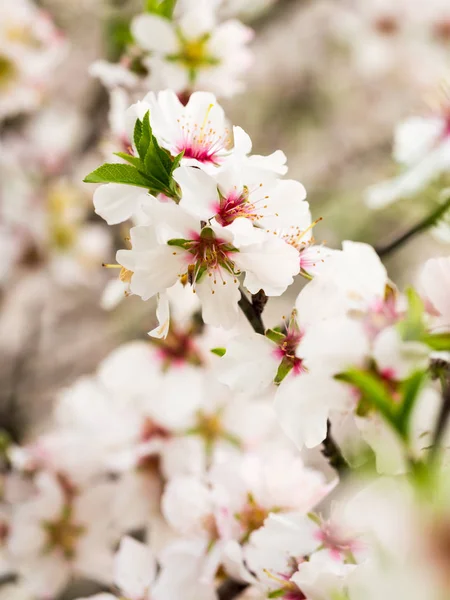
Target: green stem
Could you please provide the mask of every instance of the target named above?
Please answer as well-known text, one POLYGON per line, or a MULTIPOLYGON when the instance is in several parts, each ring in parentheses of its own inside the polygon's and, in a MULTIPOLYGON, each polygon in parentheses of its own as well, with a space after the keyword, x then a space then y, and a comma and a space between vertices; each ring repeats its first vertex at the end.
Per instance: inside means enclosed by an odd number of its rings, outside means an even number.
POLYGON ((437 224, 450 207, 450 194, 445 202, 437 207, 428 215, 411 228, 388 244, 375 249, 380 257, 385 257, 398 249, 415 236, 427 230, 431 227, 437 224))

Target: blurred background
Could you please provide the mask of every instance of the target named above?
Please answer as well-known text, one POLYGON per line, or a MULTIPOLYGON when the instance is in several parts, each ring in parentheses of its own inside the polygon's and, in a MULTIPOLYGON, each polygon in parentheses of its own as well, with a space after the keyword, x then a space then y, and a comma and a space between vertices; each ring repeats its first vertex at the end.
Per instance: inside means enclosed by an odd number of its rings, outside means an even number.
MULTIPOLYGON (((32 111, 9 111, 0 123, 0 247, 3 265, 0 269, 0 426, 14 438, 22 441, 44 425, 56 392, 84 373, 90 373, 105 356, 122 341, 146 336, 153 325, 153 307, 132 296, 109 312, 101 307, 101 299, 111 274, 100 265, 112 262, 125 232, 118 226, 113 231, 92 211, 92 186, 81 183, 84 176, 102 162, 109 151, 117 150, 110 137, 110 101, 107 91, 89 72, 90 64, 99 59, 118 60, 127 40, 127 23, 143 9, 140 0, 43 0, 37 4, 51 16, 59 35, 44 93, 32 111)), ((429 96, 444 78, 450 57, 450 11, 441 0, 383 0, 275 0, 253 12, 251 0, 241 18, 256 31, 252 47, 255 62, 247 75, 247 91, 223 102, 230 121, 243 127, 254 140, 253 152, 267 155, 279 147, 288 155, 289 175, 305 184, 314 219, 323 218, 315 230, 315 238, 337 248, 342 240, 353 239, 377 245, 387 242, 428 212, 426 193, 378 212, 369 210, 363 200, 367 187, 395 174, 396 168, 391 155, 394 126, 409 115, 426 113, 429 96)), ((414 279, 418 267, 428 256, 448 254, 448 248, 428 233, 418 237, 386 261, 391 277, 401 286, 414 279)), ((269 303, 268 320, 278 318, 284 310, 269 303)), ((0 0, 1 12, 10 10, 15 0, 0 0)), ((0 46, 0 112, 3 106, 2 67, 0 46)))

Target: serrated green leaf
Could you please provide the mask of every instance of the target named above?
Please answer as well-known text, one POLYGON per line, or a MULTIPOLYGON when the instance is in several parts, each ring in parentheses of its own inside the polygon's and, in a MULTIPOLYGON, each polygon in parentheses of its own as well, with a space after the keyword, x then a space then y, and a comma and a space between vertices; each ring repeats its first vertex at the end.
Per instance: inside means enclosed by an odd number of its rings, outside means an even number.
POLYGON ((146 172, 150 174, 162 182, 163 182, 166 187, 170 187, 171 177, 170 173, 171 169, 171 161, 167 154, 160 149, 155 138, 153 137, 147 149, 147 152, 145 158, 145 166, 146 172))
POLYGON ((214 348, 210 350, 210 352, 220 357, 223 357, 226 353, 226 348, 217 347, 219 348, 214 348))
POLYGON ((107 163, 95 170, 83 180, 88 183, 118 183, 131 185, 150 189, 149 181, 144 175, 133 166, 117 163, 107 163))
POLYGON ((285 340, 286 336, 282 333, 273 329, 267 329, 265 333, 265 336, 269 339, 277 344, 281 343, 285 340))
POLYGON ((170 174, 172 175, 175 170, 180 166, 182 158, 183 158, 184 154, 184 150, 174 158, 172 162, 170 174))
POLYGON ((115 152, 114 155, 119 157, 128 162, 134 166, 138 169, 142 169, 142 163, 140 159, 140 158, 134 156, 126 153, 120 152, 115 152))
POLYGON ((450 333, 446 332, 447 333, 431 334, 426 334, 422 336, 421 341, 428 346, 434 350, 439 351, 450 351, 450 333))
POLYGON ((145 165, 145 160, 147 152, 152 140, 152 129, 150 123, 150 113, 151 112, 147 111, 142 121, 142 129, 140 138, 139 142, 136 146, 140 157, 145 165))
POLYGON ((382 382, 374 375, 368 372, 356 369, 351 369, 334 377, 335 379, 354 386, 362 393, 362 402, 367 402, 379 411, 385 418, 389 422, 396 428, 395 401, 386 389, 382 382))
POLYGON ((133 135, 134 143, 137 150, 139 147, 140 142, 142 134, 143 127, 142 123, 138 118, 135 123, 134 131, 133 135))

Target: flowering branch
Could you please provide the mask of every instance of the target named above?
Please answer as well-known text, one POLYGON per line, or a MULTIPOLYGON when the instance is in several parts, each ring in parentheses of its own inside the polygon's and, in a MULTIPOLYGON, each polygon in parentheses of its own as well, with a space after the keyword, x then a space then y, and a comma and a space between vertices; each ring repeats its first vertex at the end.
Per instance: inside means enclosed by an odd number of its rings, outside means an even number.
POLYGON ((411 228, 388 244, 375 249, 380 257, 387 256, 398 249, 415 236, 427 230, 438 223, 450 207, 450 194, 445 202, 437 207, 428 215, 411 228))

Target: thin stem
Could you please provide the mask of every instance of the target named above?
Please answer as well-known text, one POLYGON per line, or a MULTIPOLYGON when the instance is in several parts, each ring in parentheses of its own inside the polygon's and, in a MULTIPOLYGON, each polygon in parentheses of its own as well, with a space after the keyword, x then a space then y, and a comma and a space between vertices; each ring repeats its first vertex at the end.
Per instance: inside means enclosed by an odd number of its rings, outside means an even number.
POLYGON ((331 430, 331 424, 329 420, 327 422, 327 435, 325 439, 322 444, 322 453, 328 460, 330 465, 341 475, 348 471, 349 467, 332 435, 331 430))
POLYGON ((439 376, 442 388, 442 402, 433 436, 432 444, 430 452, 430 460, 433 460, 436 456, 439 450, 442 440, 450 415, 450 366, 447 362, 444 369, 441 364, 439 376))
POLYGON ((375 249, 380 257, 385 257, 387 256, 401 247, 407 242, 418 234, 427 230, 431 227, 437 224, 440 219, 447 211, 450 207, 450 194, 446 201, 433 210, 432 212, 404 233, 390 243, 381 247, 375 249))
POLYGON ((239 305, 244 314, 256 333, 264 335, 265 331, 265 327, 261 316, 267 299, 263 300, 260 292, 252 297, 252 301, 250 301, 242 289, 240 289, 241 297, 239 305))

